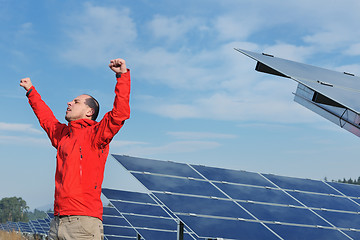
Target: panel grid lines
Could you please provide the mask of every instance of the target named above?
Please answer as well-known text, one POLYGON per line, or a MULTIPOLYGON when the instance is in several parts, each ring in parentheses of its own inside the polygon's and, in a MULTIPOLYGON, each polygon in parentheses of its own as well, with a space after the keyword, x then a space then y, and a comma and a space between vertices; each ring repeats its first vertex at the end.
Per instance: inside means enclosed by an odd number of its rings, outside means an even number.
POLYGON ((270 174, 255 173, 180 163, 165 162, 156 160, 114 156, 117 161, 121 164, 150 191, 149 196, 166 211, 179 219, 199 238, 214 238, 237 239, 240 228, 242 237, 247 236, 253 239, 297 239, 288 236, 294 237, 299 233, 309 237, 314 235, 319 239, 358 239, 360 235, 360 203, 358 199, 360 195, 360 188, 335 185, 324 181, 277 176, 270 174), (248 234, 255 234, 252 238, 248 234), (221 228, 217 228, 220 223, 221 228))
MULTIPOLYGON (((257 221, 258 221, 267 229, 275 235, 280 239, 285 240, 282 238, 270 228, 264 223, 260 221, 257 217, 250 212, 240 204, 237 201, 233 200, 233 202, 246 212, 257 221)), ((210 181, 202 174, 190 165, 189 165, 192 169, 200 175, 207 181, 208 181, 217 189, 230 199, 231 199, 231 197, 216 185, 210 181)))
MULTIPOLYGON (((338 228, 326 219, 320 215, 312 209, 307 206, 299 200, 284 190, 284 192, 294 199, 294 200, 298 202, 306 208, 310 210, 311 212, 323 220, 330 225, 335 229, 339 231, 350 239, 351 239, 350 237, 339 228, 338 228)), ((279 186, 278 186, 274 183, 272 183, 276 186, 280 188, 279 186)), ((262 175, 265 179, 266 177, 262 175)), ((268 181, 270 181, 269 178, 268 181)))
MULTIPOLYGON (((142 193, 137 193, 150 199, 151 198, 154 203, 144 202, 140 202, 145 199, 139 199, 129 200, 115 199, 105 193, 110 189, 103 189, 103 193, 114 206, 119 214, 128 222, 130 226, 134 229, 145 239, 154 239, 152 238, 145 238, 144 234, 149 234, 145 232, 150 230, 151 235, 155 235, 163 233, 166 234, 172 234, 172 236, 176 236, 177 231, 176 228, 176 222, 177 218, 172 217, 166 209, 164 205, 160 204, 156 198, 150 194, 142 193), (155 207, 161 209, 162 213, 167 215, 167 217, 158 215, 152 215, 146 212, 140 213, 131 212, 131 209, 123 210, 118 208, 122 204, 130 204, 134 207, 155 207), (166 221, 165 225, 160 227, 150 226, 160 221, 166 221), (170 224, 174 225, 172 229, 168 229, 169 225, 170 224), (147 225, 150 221, 153 224, 147 225)), ((114 191, 118 191, 119 196, 125 196, 131 192, 116 190, 111 190, 114 191)), ((185 228, 184 233, 191 237, 192 232, 185 228)), ((158 238, 157 236, 153 238, 158 238)))
POLYGON ((353 200, 355 199, 360 199, 360 197, 355 197, 347 196, 347 195, 343 193, 339 190, 334 187, 326 182, 324 182, 324 183, 336 191, 340 193, 342 197, 347 198, 354 202, 356 204, 360 206, 360 204, 357 202, 353 200))
POLYGON ((214 199, 223 201, 227 201, 243 203, 249 203, 262 205, 273 206, 274 206, 303 209, 310 209, 315 210, 332 212, 345 213, 360 215, 360 212, 348 211, 332 209, 303 206, 290 205, 273 203, 269 203, 256 201, 248 200, 242 200, 234 198, 233 199, 227 198, 221 198, 208 196, 198 195, 179 193, 170 192, 156 191, 151 191, 154 193, 159 193, 171 195, 191 197, 209 199, 214 199))
MULTIPOLYGON (((335 188, 323 181, 320 181, 332 188, 339 193, 339 195, 327 193, 321 193, 308 191, 300 190, 295 189, 281 188, 265 177, 264 177, 269 183, 274 184, 274 187, 264 186, 253 185, 249 184, 235 183, 236 182, 223 181, 209 180, 204 177, 204 179, 191 177, 185 177, 172 175, 155 173, 148 172, 134 171, 128 171, 131 173, 135 173, 147 175, 159 176, 173 178, 180 179, 184 179, 197 181, 213 183, 219 183, 232 185, 239 186, 244 186, 262 189, 278 190, 279 191, 294 192, 311 194, 315 195, 328 196, 343 198, 350 199, 360 199, 360 197, 350 197, 345 195, 335 188)), ((360 204, 354 201, 354 203, 355 203, 360 206, 360 204)), ((264 176, 262 174, 258 173, 260 176, 264 176)), ((152 192, 156 192, 157 191, 151 190, 152 192)), ((187 165, 190 167, 193 165, 187 165)), ((197 172, 195 169, 194 170, 197 172)))
POLYGON ((208 215, 199 214, 191 213, 174 212, 176 215, 181 216, 192 216, 202 218, 209 218, 220 219, 236 221, 240 221, 257 223, 272 224, 280 225, 295 226, 311 228, 319 228, 332 230, 336 230, 341 229, 339 230, 349 231, 360 232, 360 230, 351 228, 343 228, 331 227, 319 225, 298 224, 294 223, 290 223, 275 221, 268 221, 258 220, 248 219, 238 218, 224 217, 208 215))

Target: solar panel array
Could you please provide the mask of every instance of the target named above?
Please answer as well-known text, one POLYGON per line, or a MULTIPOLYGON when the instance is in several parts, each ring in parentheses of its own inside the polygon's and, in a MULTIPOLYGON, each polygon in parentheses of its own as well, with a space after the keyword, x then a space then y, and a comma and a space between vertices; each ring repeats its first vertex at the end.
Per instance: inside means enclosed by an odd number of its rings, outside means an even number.
POLYGON ((360 239, 360 186, 313 180, 278 176, 270 174, 264 174, 179 163, 146 159, 117 155, 112 156, 150 191, 149 195, 141 194, 129 199, 123 199, 129 196, 128 194, 105 189, 104 194, 137 232, 146 239, 177 239, 175 238, 157 238, 147 237, 143 230, 152 231, 156 229, 168 232, 175 231, 176 219, 180 219, 185 225, 187 230, 187 236, 193 239, 214 239, 218 238, 231 239, 342 239, 360 239), (160 216, 164 218, 164 224, 158 221, 160 216))
MULTIPOLYGON (((110 240, 171 239, 183 239, 187 240, 202 239, 240 239, 263 240, 282 239, 286 240, 309 239, 360 239, 360 186, 330 182, 296 178, 210 167, 205 166, 147 159, 116 155, 112 156, 148 189, 150 193, 140 193, 103 188, 104 197, 109 199, 112 206, 104 207, 103 221, 105 239, 110 240), (180 224, 184 224, 184 232, 179 238, 180 224)), ((48 212, 49 218, 25 222, 8 222, 0 225, 0 230, 11 231, 20 231, 24 233, 47 235, 53 214, 48 212)))
POLYGON ((11 232, 13 231, 18 232, 29 234, 37 234, 44 235, 44 236, 48 234, 50 226, 50 218, 47 218, 43 219, 31 220, 27 222, 9 222, 0 224, 0 230, 11 232))

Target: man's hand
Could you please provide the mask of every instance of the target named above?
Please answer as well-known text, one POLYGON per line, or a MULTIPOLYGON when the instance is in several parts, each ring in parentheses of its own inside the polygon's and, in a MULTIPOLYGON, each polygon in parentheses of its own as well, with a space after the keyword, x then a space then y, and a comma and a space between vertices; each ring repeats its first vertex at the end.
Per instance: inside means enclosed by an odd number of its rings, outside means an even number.
POLYGON ((126 73, 127 71, 125 60, 123 59, 118 58, 118 59, 111 60, 109 66, 114 72, 118 74, 118 73, 123 74, 121 73, 126 73))
POLYGON ((33 86, 31 82, 30 78, 23 78, 22 80, 21 78, 20 85, 22 87, 27 91, 33 86))

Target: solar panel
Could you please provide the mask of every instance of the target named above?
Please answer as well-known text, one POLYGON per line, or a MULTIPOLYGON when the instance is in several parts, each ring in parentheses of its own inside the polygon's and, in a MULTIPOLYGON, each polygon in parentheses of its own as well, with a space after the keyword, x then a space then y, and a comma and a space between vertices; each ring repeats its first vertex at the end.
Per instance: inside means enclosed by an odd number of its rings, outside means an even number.
MULTIPOLYGON (((177 235, 177 221, 176 217, 165 210, 165 206, 160 205, 149 195, 145 193, 139 193, 127 191, 116 190, 103 188, 102 192, 110 201, 115 208, 137 232, 144 239, 176 239, 177 235)), ((189 233, 185 231, 184 239, 193 239, 189 233)))
POLYGON ((18 224, 20 228, 20 232, 23 233, 33 233, 33 229, 31 227, 28 222, 19 222, 18 224))
POLYGON ((43 230, 43 234, 48 234, 48 233, 50 229, 50 223, 49 219, 37 219, 37 221, 38 221, 40 225, 43 230))
POLYGON ((342 73, 284 59, 275 57, 268 54, 261 54, 239 49, 234 49, 257 61, 256 70, 262 72, 290 78, 298 82, 294 100, 298 103, 354 134, 360 137, 360 104, 357 100, 360 96, 360 77, 355 76, 346 72, 342 73))
POLYGON ((47 213, 47 218, 51 220, 50 221, 54 218, 54 212, 47 212, 46 215, 47 213))
MULTIPOLYGON (((150 195, 161 205, 163 205, 182 221, 197 238, 254 239, 358 239, 360 235, 360 206, 359 202, 360 186, 349 186, 337 183, 248 172, 179 163, 146 159, 117 155, 112 156, 122 165, 150 191, 150 195)), ((131 209, 126 203, 121 210, 131 209)), ((140 214, 146 210, 139 208, 137 214, 140 214)))
POLYGON ((44 218, 46 219, 42 219, 32 220, 28 222, 8 222, 5 224, 0 224, 0 230, 9 231, 14 231, 23 233, 47 235, 50 227, 50 219, 48 218, 44 218))
POLYGON ((137 239, 137 233, 134 229, 117 210, 113 207, 104 207, 103 210, 103 217, 104 235, 105 239, 112 240, 124 240, 137 239))
POLYGON ((42 226, 42 224, 38 221, 40 220, 33 220, 29 221, 29 223, 32 227, 33 228, 35 233, 40 234, 48 234, 48 231, 45 231, 42 226))
POLYGON ((17 222, 13 222, 9 221, 6 223, 6 227, 8 231, 19 231, 19 227, 17 222))

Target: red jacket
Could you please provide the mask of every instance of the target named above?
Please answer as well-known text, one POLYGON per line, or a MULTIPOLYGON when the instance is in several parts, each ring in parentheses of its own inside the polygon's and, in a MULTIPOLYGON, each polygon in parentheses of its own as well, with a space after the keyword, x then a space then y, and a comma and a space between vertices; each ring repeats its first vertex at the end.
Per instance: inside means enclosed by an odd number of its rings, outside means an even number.
POLYGON ((84 119, 69 122, 68 125, 60 123, 55 117, 50 109, 41 98, 33 86, 27 93, 30 104, 39 121, 41 126, 46 132, 51 141, 52 145, 57 149, 57 162, 55 178, 55 190, 54 215, 83 215, 96 217, 102 219, 103 208, 100 196, 105 164, 109 151, 109 143, 123 125, 125 120, 130 117, 130 108, 129 104, 130 92, 130 73, 129 71, 117 79, 115 90, 116 95, 113 108, 110 112, 106 113, 102 120, 98 122, 92 120, 84 119))

